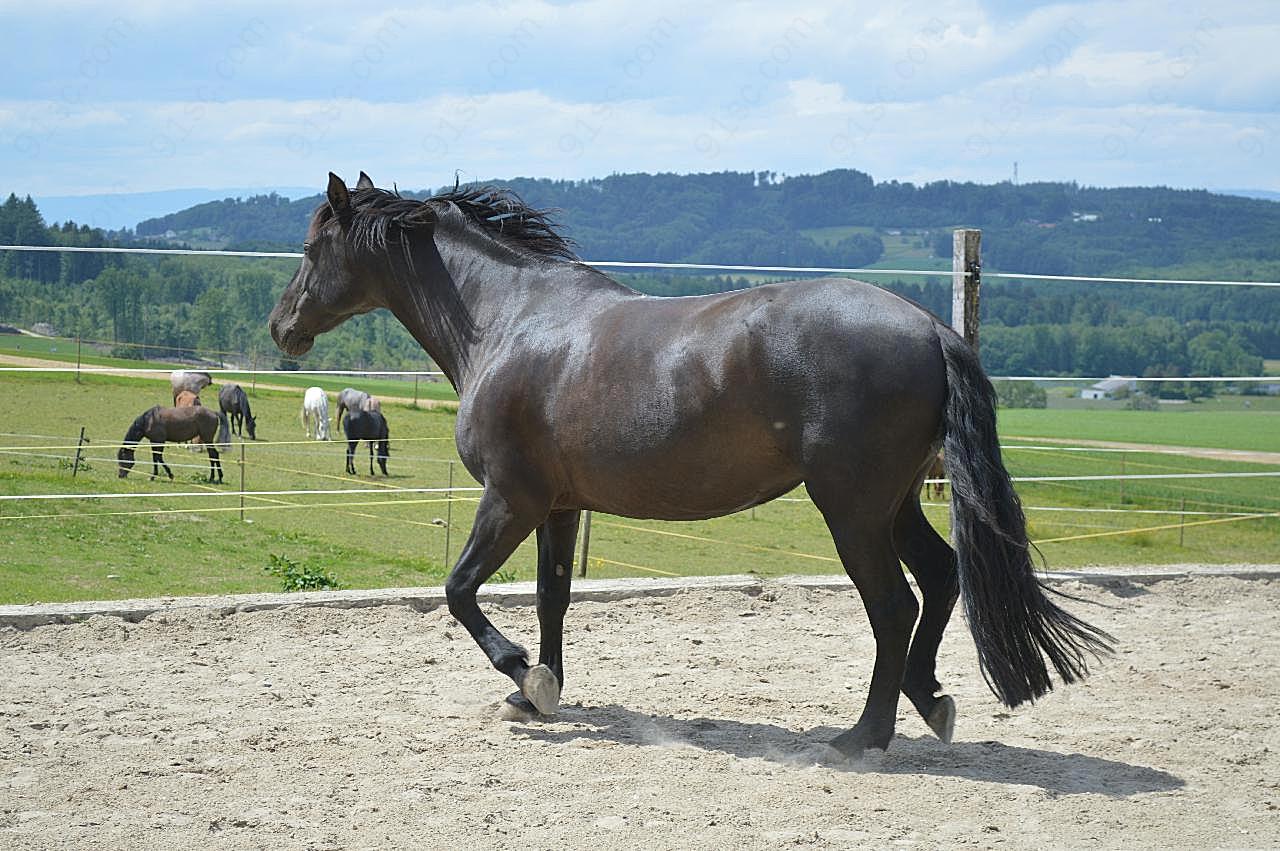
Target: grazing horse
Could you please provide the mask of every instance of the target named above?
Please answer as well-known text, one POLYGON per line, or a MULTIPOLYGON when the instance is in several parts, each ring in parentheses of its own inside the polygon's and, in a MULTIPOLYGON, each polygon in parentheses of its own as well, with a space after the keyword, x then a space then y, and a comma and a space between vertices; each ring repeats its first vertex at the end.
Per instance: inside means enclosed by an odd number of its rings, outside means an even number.
POLYGON ((232 429, 236 434, 243 436, 243 430, 247 428, 250 440, 256 440, 256 418, 252 415, 247 395, 240 385, 236 383, 228 383, 221 387, 218 394, 220 410, 229 416, 232 429))
POLYGON ((388 308, 442 369, 458 392, 457 446, 464 465, 483 487, 470 537, 446 583, 447 606, 495 666, 520 689, 507 699, 517 712, 556 712, 563 683, 562 638, 580 510, 631 517, 688 520, 731 514, 781 496, 803 483, 826 522, 846 571, 860 594, 877 643, 867 702, 857 723, 832 741, 847 756, 888 747, 902 691, 939 738, 950 740, 956 709, 935 678, 937 648, 957 597, 963 600, 982 672, 998 698, 1011 707, 1035 699, 1054 687, 1047 660, 1065 683, 1086 676, 1089 656, 1109 652, 1111 638, 1053 603, 1035 574, 1022 509, 999 453, 994 392, 973 348, 943 322, 916 305, 864 282, 837 278, 796 281, 697 297, 647 298, 580 262, 546 216, 502 189, 465 187, 420 201, 375 188, 364 174, 353 192, 331 173, 326 198, 311 218, 301 264, 268 320, 274 341, 289 356, 307 353, 317 335, 375 308, 388 308), (477 604, 477 590, 534 531, 538 540, 537 589, 541 645, 537 664, 498 630, 477 604), (954 549, 931 528, 919 506, 920 483, 941 444, 951 485, 954 549), (917 579, 923 611, 904 576, 900 559, 917 579))
MULTIPOLYGON (((175 394, 174 403, 174 407, 182 408, 185 407, 197 407, 202 405, 198 395, 194 392, 190 390, 180 390, 175 394)), ((203 440, 197 435, 191 439, 187 446, 188 451, 197 453, 203 450, 203 440)))
POLYGON ((226 451, 229 447, 229 424, 226 415, 201 406, 169 407, 154 406, 137 417, 125 435, 122 448, 118 452, 118 478, 125 478, 135 465, 135 448, 144 436, 152 443, 153 479, 157 477, 161 466, 172 480, 174 475, 163 459, 164 443, 186 441, 198 438, 204 443, 210 460, 209 482, 223 481, 222 465, 216 445, 226 451))
POLYGON ((337 407, 334 424, 335 428, 341 427, 344 411, 354 411, 363 410, 365 405, 370 398, 369 393, 352 388, 345 388, 338 394, 337 407))
POLYGON ((183 370, 174 370, 170 376, 174 402, 176 406, 179 393, 185 390, 197 394, 204 388, 212 384, 212 378, 208 372, 183 370))
POLYGON ((389 429, 385 419, 380 412, 361 410, 348 411, 343 425, 348 444, 346 454, 346 472, 351 475, 357 475, 353 461, 355 451, 360 440, 368 440, 370 457, 370 476, 374 475, 375 441, 377 445, 377 462, 384 476, 389 475, 386 466, 389 453, 389 429))
POLYGON ((315 423, 314 436, 317 440, 330 440, 328 404, 327 395, 321 387, 310 387, 305 391, 301 417, 307 437, 311 438, 313 434, 312 424, 315 423))
POLYGON ((942 499, 945 494, 945 469, 943 453, 939 452, 931 461, 925 476, 925 492, 932 495, 936 499, 942 499))

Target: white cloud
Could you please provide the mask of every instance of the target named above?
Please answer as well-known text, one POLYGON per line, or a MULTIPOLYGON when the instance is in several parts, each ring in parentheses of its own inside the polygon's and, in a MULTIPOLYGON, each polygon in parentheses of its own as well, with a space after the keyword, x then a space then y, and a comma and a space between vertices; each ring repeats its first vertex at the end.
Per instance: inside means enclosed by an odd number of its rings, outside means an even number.
POLYGON ((458 167, 471 177, 532 176, 579 177, 622 171, 764 169, 793 173, 839 167, 861 168, 881 179, 1003 179, 1017 158, 1023 174, 1057 179, 1280 187, 1280 22, 1269 3, 1223 0, 1203 9, 1166 2, 1056 2, 1025 10, 1023 4, 958 0, 916 5, 808 0, 787 6, 759 0, 704 10, 670 0, 641 3, 602 0, 433 3, 372 11, 298 3, 263 6, 242 2, 178 14, 157 1, 12 7, 5 17, 12 38, 30 48, 28 60, 9 64, 0 121, 0 189, 69 194, 128 183, 137 190, 191 185, 316 184, 329 168, 377 170, 379 179, 416 187, 444 184, 458 167))

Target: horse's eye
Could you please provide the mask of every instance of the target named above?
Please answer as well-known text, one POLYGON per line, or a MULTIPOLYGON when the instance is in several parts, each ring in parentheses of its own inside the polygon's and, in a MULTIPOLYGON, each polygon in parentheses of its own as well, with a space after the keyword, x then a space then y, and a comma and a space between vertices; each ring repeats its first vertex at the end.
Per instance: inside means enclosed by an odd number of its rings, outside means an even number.
POLYGON ((303 242, 303 251, 304 255, 308 254, 311 246, 311 242, 303 242))

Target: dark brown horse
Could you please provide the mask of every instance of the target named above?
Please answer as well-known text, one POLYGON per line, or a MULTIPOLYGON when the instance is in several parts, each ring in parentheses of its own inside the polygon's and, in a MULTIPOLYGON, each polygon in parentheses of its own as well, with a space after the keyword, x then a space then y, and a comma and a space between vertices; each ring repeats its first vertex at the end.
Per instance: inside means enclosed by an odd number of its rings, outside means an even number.
POLYGON ((128 430, 118 454, 118 478, 125 478, 135 465, 135 447, 145 436, 152 444, 153 469, 152 478, 158 477, 160 466, 173 479, 173 473, 163 459, 164 443, 169 442, 181 442, 199 438, 204 444, 210 460, 209 482, 221 482, 223 478, 222 466, 217 446, 226 451, 229 446, 229 424, 226 415, 201 406, 169 407, 155 406, 138 416, 128 430))
POLYGON ((252 414, 247 394, 238 383, 226 383, 221 386, 218 393, 220 410, 229 417, 232 430, 237 434, 243 436, 243 431, 247 429, 250 440, 256 440, 256 418, 252 414))
POLYGON ((346 454, 346 472, 353 476, 357 475, 353 460, 356 448, 360 440, 368 440, 370 459, 370 476, 374 475, 375 446, 377 453, 377 462, 384 476, 388 475, 387 462, 390 453, 389 432, 388 424, 381 412, 362 409, 348 409, 343 425, 344 432, 348 443, 346 454))
POLYGON ((867 283, 831 278, 761 286, 743 291, 687 298, 646 298, 578 261, 544 215, 499 189, 462 189, 418 202, 375 188, 363 174, 354 194, 331 173, 326 201, 313 215, 299 269, 270 316, 271 333, 286 354, 305 354, 317 336, 354 315, 389 308, 447 375, 461 397, 455 433, 461 459, 484 488, 471 534, 446 584, 449 609, 489 657, 521 690, 507 700, 522 711, 555 712, 563 683, 562 636, 580 509, 632 517, 686 520, 736 513, 805 484, 864 603, 878 645, 867 701, 858 723, 832 743, 847 755, 889 745, 900 690, 936 734, 949 741, 956 710, 934 675, 936 652, 957 596, 963 600, 983 673, 997 696, 1012 707, 1052 689, 1048 661, 1066 683, 1085 676, 1088 655, 1108 650, 1109 637, 1052 603, 1034 574, 1022 509, 1000 457, 993 391, 972 348, 947 326, 917 306, 867 283), (497 630, 477 605, 476 590, 535 531, 538 543, 537 600, 542 642, 537 664, 497 630), (917 496, 926 469, 943 443, 953 492, 954 550, 927 524, 917 496), (902 559, 923 594, 923 613, 899 566, 902 559))

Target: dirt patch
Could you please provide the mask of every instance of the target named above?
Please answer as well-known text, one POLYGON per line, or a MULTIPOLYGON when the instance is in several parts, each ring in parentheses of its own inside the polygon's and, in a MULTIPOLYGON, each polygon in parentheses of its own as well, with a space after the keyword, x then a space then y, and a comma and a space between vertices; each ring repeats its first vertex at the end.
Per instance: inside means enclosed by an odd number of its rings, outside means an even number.
MULTIPOLYGON (((854 593, 771 586, 757 597, 725 591, 574 605, 569 614, 567 706, 549 723, 496 721, 496 703, 509 689, 447 612, 391 607, 352 610, 292 609, 219 616, 205 610, 170 612, 133 624, 101 616, 77 625, 0 631, 0 844, 9 847, 248 848, 547 847, 600 849, 947 846, 1256 847, 1280 845, 1280 738, 1273 718, 1280 694, 1274 667, 1280 652, 1280 581, 1195 578, 1149 585, 1064 586, 1087 602, 1070 605, 1120 638, 1120 652, 1084 684, 1060 689, 1034 706, 1011 713, 995 702, 978 675, 971 641, 957 617, 943 646, 939 675, 960 706, 955 744, 944 747, 903 704, 898 735, 886 753, 853 765, 827 762, 823 744, 854 720, 865 696, 874 644, 854 593)), ((531 608, 490 608, 492 618, 514 638, 537 636, 531 608)))

